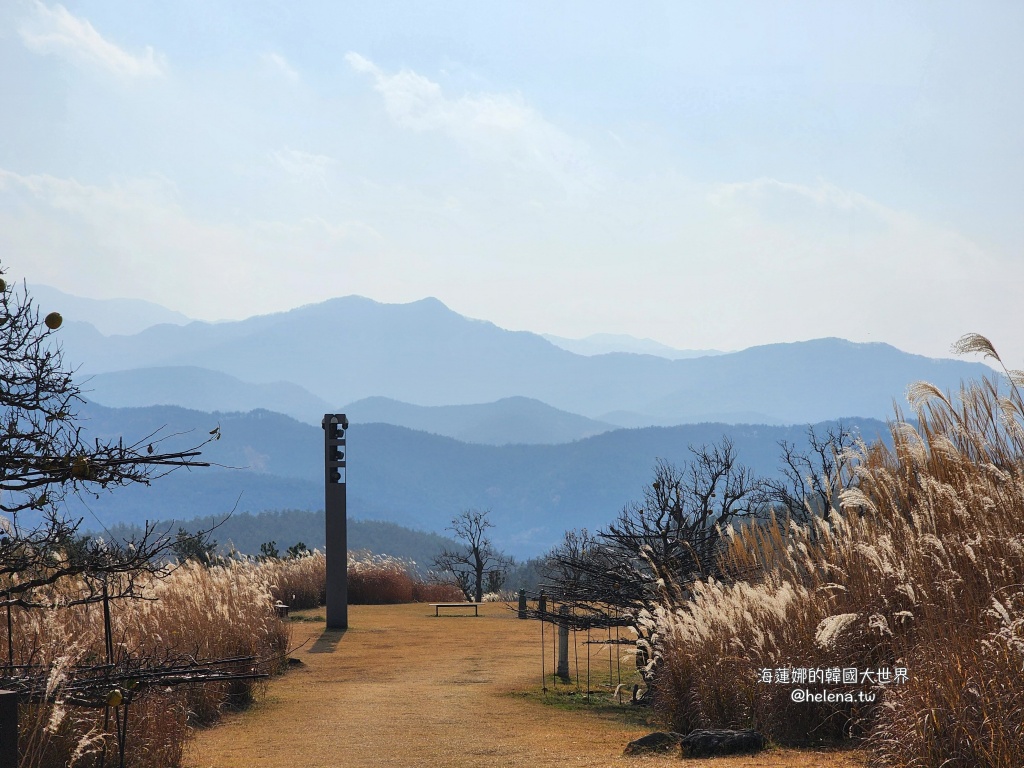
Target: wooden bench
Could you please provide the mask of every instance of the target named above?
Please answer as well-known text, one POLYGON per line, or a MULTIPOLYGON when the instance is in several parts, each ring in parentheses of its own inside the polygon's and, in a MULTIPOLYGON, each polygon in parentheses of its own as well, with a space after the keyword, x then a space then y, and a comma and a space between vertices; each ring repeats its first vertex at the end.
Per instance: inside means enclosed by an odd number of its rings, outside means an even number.
POLYGON ((453 602, 451 603, 430 603, 430 607, 435 607, 435 616, 439 616, 439 612, 441 608, 466 608, 473 607, 475 616, 479 616, 479 606, 484 604, 477 602, 453 602))

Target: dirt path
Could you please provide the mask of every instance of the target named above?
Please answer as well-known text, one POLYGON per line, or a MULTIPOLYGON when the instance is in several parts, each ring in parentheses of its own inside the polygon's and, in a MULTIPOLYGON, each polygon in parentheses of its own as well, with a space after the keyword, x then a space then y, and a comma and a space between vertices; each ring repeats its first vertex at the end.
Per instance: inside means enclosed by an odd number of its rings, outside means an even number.
MULTIPOLYGON (((334 768, 342 766, 487 766, 620 766, 679 765, 677 758, 622 758, 624 744, 652 729, 622 724, 611 716, 553 708, 522 692, 540 688, 539 624, 520 620, 502 604, 484 606, 479 617, 434 617, 427 605, 353 606, 350 610, 350 628, 345 634, 325 631, 323 622, 293 622, 293 643, 307 643, 292 654, 304 664, 271 681, 265 700, 247 712, 229 717, 221 726, 198 732, 190 750, 188 765, 198 768, 334 768)), ((775 751, 757 757, 686 762, 686 766, 749 767, 851 768, 862 765, 856 754, 775 751)))

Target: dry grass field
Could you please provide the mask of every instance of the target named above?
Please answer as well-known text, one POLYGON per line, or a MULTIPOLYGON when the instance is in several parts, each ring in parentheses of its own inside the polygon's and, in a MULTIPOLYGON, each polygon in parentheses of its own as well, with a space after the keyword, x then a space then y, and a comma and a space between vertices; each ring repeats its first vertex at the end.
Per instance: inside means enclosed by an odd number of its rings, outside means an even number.
MULTIPOLYGON (((340 766, 587 766, 641 766, 678 764, 678 757, 622 758, 625 743, 655 728, 643 725, 628 706, 621 716, 603 706, 597 711, 545 704, 541 693, 539 623, 518 620, 505 604, 487 604, 479 617, 435 616, 427 605, 350 606, 350 629, 344 633, 326 631, 322 621, 294 621, 292 642, 301 646, 290 654, 303 663, 271 681, 265 699, 248 711, 226 717, 219 726, 196 732, 185 763, 192 768, 336 768, 340 766)), ((865 764, 862 753, 773 750, 758 756, 686 762, 690 766, 794 768, 851 768, 865 764)))

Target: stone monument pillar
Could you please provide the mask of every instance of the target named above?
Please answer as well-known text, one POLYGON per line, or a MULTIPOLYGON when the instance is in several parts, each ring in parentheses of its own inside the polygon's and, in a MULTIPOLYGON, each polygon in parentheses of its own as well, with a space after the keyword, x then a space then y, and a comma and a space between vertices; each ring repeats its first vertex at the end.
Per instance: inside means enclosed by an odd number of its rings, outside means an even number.
POLYGON ((346 432, 349 424, 345 414, 325 414, 322 423, 325 434, 325 516, 326 538, 326 626, 330 629, 348 629, 347 597, 347 565, 346 432))

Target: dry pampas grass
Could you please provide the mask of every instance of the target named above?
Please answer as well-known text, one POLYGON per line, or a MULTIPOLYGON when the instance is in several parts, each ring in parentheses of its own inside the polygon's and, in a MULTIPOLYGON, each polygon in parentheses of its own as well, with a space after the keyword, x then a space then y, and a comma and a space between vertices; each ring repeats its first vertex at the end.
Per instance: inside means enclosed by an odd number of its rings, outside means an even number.
MULTIPOLYGON (((729 531, 726 570, 746 577, 726 584, 710 580, 691 585, 686 594, 668 592, 660 610, 646 618, 659 640, 656 695, 663 712, 678 730, 702 726, 756 727, 780 743, 807 743, 862 736, 879 766, 1024 766, 1024 404, 1012 380, 1008 391, 994 379, 965 385, 955 398, 924 384, 911 388, 912 419, 898 414, 890 425, 890 442, 858 445, 839 512, 802 527, 775 519, 729 531), (863 670, 906 668, 907 681, 826 686, 832 690, 873 692, 874 702, 795 703, 789 699, 793 686, 758 681, 762 670, 782 668, 855 668, 863 670)), ((999 358, 983 336, 962 339, 960 348, 999 358)))

